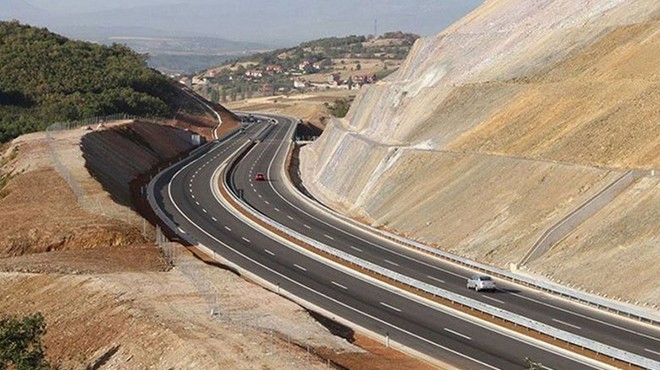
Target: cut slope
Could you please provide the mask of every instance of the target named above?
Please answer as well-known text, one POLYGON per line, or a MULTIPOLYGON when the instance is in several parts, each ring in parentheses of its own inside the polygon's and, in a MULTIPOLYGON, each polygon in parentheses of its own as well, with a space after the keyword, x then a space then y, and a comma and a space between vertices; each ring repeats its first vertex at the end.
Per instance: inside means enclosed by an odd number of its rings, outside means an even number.
MULTIPOLYGON (((660 169, 660 31, 660 4, 650 0, 549 1, 491 0, 436 37, 418 41, 402 68, 383 82, 361 90, 345 120, 331 120, 320 139, 302 149, 300 162, 303 184, 317 198, 338 209, 452 251, 501 266, 521 259, 543 231, 628 169, 660 169)), ((646 254, 650 259, 631 260, 625 267, 650 279, 655 274, 653 261, 660 257, 660 249, 638 239, 633 225, 644 224, 644 215, 636 210, 633 201, 615 203, 620 213, 630 216, 616 221, 629 226, 619 228, 623 234, 614 240, 600 239, 599 250, 616 250, 624 239, 628 254, 646 254)), ((628 280, 615 285, 616 274, 605 273, 619 269, 611 261, 613 254, 586 252, 595 245, 582 245, 573 266, 587 263, 601 270, 604 279, 586 289, 609 289, 608 294, 660 303, 657 296, 628 280)), ((568 282, 585 281, 591 270, 557 269, 558 258, 546 267, 543 257, 530 267, 542 274, 553 270, 555 279, 568 282)), ((660 208, 657 186, 644 195, 651 207, 660 208)), ((585 223, 584 235, 603 232, 585 223)), ((660 224, 655 222, 649 240, 656 240, 660 224)), ((646 181, 653 179, 650 171, 645 173, 646 181)))

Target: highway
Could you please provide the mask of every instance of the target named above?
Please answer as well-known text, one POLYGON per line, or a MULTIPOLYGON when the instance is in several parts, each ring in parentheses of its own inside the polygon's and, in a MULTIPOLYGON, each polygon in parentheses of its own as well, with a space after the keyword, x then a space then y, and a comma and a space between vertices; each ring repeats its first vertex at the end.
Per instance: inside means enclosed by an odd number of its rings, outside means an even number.
MULTIPOLYGON (((354 323, 364 329, 380 335, 388 333, 391 340, 460 368, 523 369, 525 356, 541 362, 547 367, 555 369, 593 368, 588 363, 570 358, 558 351, 530 343, 513 335, 396 290, 344 270, 256 230, 238 218, 218 201, 217 186, 213 176, 240 150, 251 148, 231 174, 232 187, 242 190, 243 198, 256 209, 287 225, 335 247, 353 251, 363 258, 381 262, 391 269, 398 268, 422 280, 454 287, 466 295, 488 300, 494 305, 500 302, 509 311, 519 300, 521 309, 531 315, 539 308, 557 310, 557 316, 549 316, 558 326, 562 323, 579 326, 568 320, 575 316, 592 325, 602 325, 642 340, 642 347, 648 349, 645 340, 657 347, 657 333, 652 328, 636 327, 632 323, 587 310, 578 315, 564 311, 574 310, 573 305, 521 288, 512 288, 506 293, 488 295, 466 291, 464 279, 470 273, 460 268, 390 245, 384 241, 351 228, 347 232, 345 225, 302 203, 288 191, 276 167, 283 155, 283 139, 291 135, 292 121, 278 117, 278 123, 264 141, 250 148, 249 138, 262 128, 260 124, 249 128, 247 132, 208 146, 197 154, 162 173, 155 182, 155 199, 164 216, 175 224, 178 233, 187 235, 238 266, 274 284, 332 315, 354 323), (251 181, 256 171, 267 173, 269 181, 259 182, 251 181)), ((600 328, 579 322, 592 330, 597 333, 600 328)))
POLYGON ((466 289, 466 279, 477 272, 411 250, 358 228, 352 227, 309 204, 293 194, 291 187, 286 185, 288 179, 282 178, 282 166, 287 147, 279 144, 290 137, 290 119, 279 117, 280 124, 272 140, 260 145, 241 161, 232 175, 233 184, 238 188, 254 190, 245 192, 245 201, 261 213, 277 222, 319 241, 389 269, 425 282, 567 331, 649 358, 660 361, 660 329, 620 317, 524 287, 501 281, 497 281, 500 288, 496 294, 466 289), (253 181, 255 172, 265 173, 270 181, 266 182, 253 181))

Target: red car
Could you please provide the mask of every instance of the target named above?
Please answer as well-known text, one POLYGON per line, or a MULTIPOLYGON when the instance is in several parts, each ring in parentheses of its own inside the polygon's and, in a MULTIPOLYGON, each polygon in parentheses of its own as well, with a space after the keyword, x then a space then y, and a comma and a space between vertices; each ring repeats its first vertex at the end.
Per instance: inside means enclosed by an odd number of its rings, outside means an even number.
POLYGON ((255 181, 266 181, 266 178, 264 174, 262 173, 256 173, 255 177, 255 181))

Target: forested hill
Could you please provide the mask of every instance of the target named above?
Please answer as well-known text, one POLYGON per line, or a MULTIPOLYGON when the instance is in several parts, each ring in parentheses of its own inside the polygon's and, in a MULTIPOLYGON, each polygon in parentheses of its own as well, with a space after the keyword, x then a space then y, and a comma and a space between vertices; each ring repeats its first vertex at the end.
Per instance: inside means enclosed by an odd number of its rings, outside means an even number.
POLYGON ((53 122, 69 121, 119 112, 145 116, 168 116, 172 114, 174 98, 177 94, 177 88, 168 78, 148 68, 144 57, 121 45, 105 46, 86 42, 70 40, 43 29, 20 24, 16 22, 0 22, 0 142, 5 142, 24 133, 42 130, 53 122))

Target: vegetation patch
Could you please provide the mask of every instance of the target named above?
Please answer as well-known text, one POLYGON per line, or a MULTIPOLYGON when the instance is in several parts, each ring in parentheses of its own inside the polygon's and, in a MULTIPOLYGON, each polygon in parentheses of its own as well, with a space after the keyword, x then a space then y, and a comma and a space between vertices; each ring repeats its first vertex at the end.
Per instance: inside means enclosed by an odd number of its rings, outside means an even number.
POLYGON ((177 92, 174 83, 166 77, 147 67, 145 57, 121 45, 104 46, 87 42, 70 40, 41 28, 32 27, 13 21, 0 23, 0 142, 6 142, 22 134, 42 130, 52 123, 78 120, 89 117, 108 115, 119 112, 143 116, 169 116, 173 114, 172 108, 177 92))
POLYGON ((44 318, 40 313, 19 317, 9 316, 0 319, 0 369, 15 369, 19 370, 36 369, 51 369, 51 366, 45 357, 42 337, 46 331, 46 326, 44 318))
POLYGON ((345 117, 349 110, 351 105, 351 101, 347 99, 336 99, 334 103, 335 104, 328 105, 328 108, 331 114, 336 117, 341 118, 345 117))

